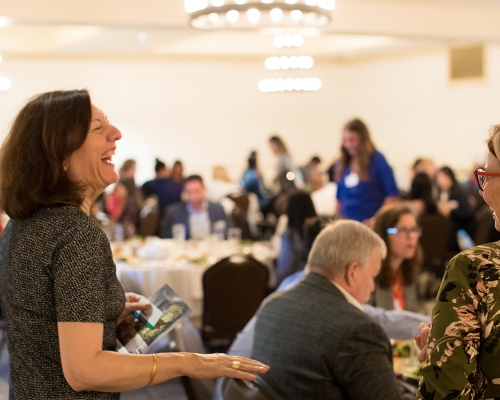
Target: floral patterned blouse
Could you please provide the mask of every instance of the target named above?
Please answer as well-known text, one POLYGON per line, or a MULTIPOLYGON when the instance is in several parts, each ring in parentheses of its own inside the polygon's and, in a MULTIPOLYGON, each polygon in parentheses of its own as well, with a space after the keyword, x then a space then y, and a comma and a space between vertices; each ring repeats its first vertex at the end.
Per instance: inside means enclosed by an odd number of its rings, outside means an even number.
POLYGON ((433 400, 500 399, 500 241, 485 245, 477 246, 464 251, 453 258, 447 268, 433 308, 432 327, 429 335, 427 357, 421 365, 422 379, 419 386, 418 399, 433 400))

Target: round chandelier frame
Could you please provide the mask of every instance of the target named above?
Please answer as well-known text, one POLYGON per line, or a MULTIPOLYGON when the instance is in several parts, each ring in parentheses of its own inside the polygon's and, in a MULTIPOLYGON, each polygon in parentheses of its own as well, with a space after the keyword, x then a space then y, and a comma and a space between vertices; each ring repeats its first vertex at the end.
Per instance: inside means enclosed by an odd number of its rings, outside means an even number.
POLYGON ((301 3, 291 4, 280 2, 274 2, 270 4, 252 1, 244 4, 227 4, 219 6, 208 6, 194 11, 190 13, 190 25, 194 28, 202 30, 252 30, 264 28, 319 28, 328 24, 331 19, 330 10, 319 6, 312 6, 301 3))

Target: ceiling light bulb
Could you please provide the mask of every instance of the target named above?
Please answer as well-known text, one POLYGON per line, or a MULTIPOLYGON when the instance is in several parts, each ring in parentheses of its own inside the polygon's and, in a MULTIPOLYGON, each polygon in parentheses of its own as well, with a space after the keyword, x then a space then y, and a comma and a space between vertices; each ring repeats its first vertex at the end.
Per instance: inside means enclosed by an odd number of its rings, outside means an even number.
POLYGON ((264 4, 269 4, 273 3, 273 0, 262 0, 260 1, 264 4))
POLYGON ((4 77, 0 77, 0 91, 8 91, 11 87, 11 82, 8 78, 4 77))
POLYGON ((277 87, 276 80, 274 79, 269 79, 269 91, 271 92, 275 92, 277 91, 277 87))
POLYGON ((141 42, 144 42, 148 40, 148 33, 144 32, 139 32, 137 35, 137 40, 141 42))
POLYGON ((185 0, 184 3, 185 8, 186 12, 191 13, 198 11, 198 1, 196 0, 185 0))
POLYGON ((236 23, 239 17, 239 12, 236 10, 231 10, 227 12, 226 15, 227 20, 231 23, 236 23))
POLYGON ((291 56, 289 60, 290 66, 290 68, 295 69, 297 69, 299 66, 299 57, 295 56, 291 56))
POLYGON ((297 2, 297 0, 285 0, 285 3, 288 4, 296 4, 297 2))
POLYGON ((318 0, 305 0, 304 3, 309 6, 317 6, 318 4, 318 0))
POLYGON ((186 12, 191 13, 192 13, 198 10, 197 9, 198 5, 196 0, 185 0, 184 4, 186 12))
POLYGON ((335 7, 335 0, 319 0, 318 2, 318 6, 324 9, 332 11, 335 7))
POLYGON ((259 23, 258 22, 260 18, 260 11, 254 8, 250 9, 249 9, 246 14, 249 21, 253 24, 259 23))
POLYGON ((0 16, 0 28, 6 27, 11 24, 9 23, 11 22, 10 18, 9 18, 5 16, 0 16))
POLYGON ((275 8, 270 11, 270 16, 272 21, 276 23, 280 22, 283 16, 283 12, 282 10, 278 8, 275 8))
POLYGON ((302 79, 300 78, 296 78, 294 81, 294 89, 297 91, 301 91, 303 87, 302 79))
POLYGON ((270 57, 265 60, 265 66, 268 70, 272 70, 272 61, 270 57))
POLYGON ((309 80, 310 88, 311 90, 316 91, 320 89, 322 85, 321 80, 317 78, 312 78, 309 80))
POLYGON ((276 57, 270 57, 266 59, 265 64, 266 68, 269 70, 275 70, 279 69, 279 59, 276 57))
POLYGON ((211 2, 212 6, 217 7, 223 6, 224 4, 224 0, 211 0, 211 2))
POLYGON ((274 43, 275 47, 279 48, 283 48, 284 46, 284 40, 283 36, 279 35, 274 37, 274 43))
POLYGON ((290 63, 288 57, 284 56, 281 56, 279 60, 279 64, 281 69, 286 70, 290 68, 290 63))
POLYGON ((214 23, 219 19, 219 15, 216 13, 210 13, 208 16, 209 21, 213 23, 214 23))
POLYGON ((2 56, 0 54, 0 64, 2 61, 2 56))
POLYGON ((303 81, 303 90, 306 91, 310 91, 311 89, 311 82, 310 84, 311 79, 307 78, 304 78, 303 81))
POLYGON ((292 10, 290 14, 292 20, 299 22, 302 18, 302 12, 299 10, 292 10))
POLYGON ((285 81, 286 92, 287 91, 293 91, 294 89, 294 80, 291 78, 287 78, 285 81))
MULTIPOLYGON (((286 90, 286 86, 285 81, 283 78, 279 78, 278 80, 277 78, 277 90, 280 92, 282 92, 286 90)), ((288 180, 292 180, 295 178, 295 174, 293 172, 289 172, 288 174, 287 172, 287 180, 289 174, 293 174, 293 178, 288 180)))
POLYGON ((287 47, 292 47, 293 45, 293 36, 291 35, 285 35, 284 38, 284 45, 287 47))
POLYGON ((309 56, 305 56, 306 58, 306 68, 312 68, 312 67, 314 63, 313 58, 309 56))
POLYGON ((296 47, 301 47, 304 43, 304 39, 302 35, 298 34, 295 34, 293 38, 293 45, 296 47))
POLYGON ((264 93, 269 92, 269 84, 267 79, 263 79, 259 81, 258 86, 259 90, 264 93))

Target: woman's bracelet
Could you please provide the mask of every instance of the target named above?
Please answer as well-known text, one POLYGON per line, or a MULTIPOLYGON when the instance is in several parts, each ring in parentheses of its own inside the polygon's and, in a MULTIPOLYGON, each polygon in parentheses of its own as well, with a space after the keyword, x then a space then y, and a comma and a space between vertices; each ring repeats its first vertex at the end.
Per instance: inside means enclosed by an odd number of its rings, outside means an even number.
POLYGON ((153 382, 155 375, 157 367, 157 361, 156 354, 153 354, 153 366, 151 374, 148 385, 149 385, 153 382))

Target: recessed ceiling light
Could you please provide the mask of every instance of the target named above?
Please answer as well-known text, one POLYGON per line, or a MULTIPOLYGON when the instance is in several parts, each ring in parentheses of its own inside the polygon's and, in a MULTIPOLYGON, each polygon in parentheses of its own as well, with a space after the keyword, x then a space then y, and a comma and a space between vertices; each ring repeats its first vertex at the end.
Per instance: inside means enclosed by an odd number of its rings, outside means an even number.
POLYGON ((11 22, 10 18, 9 18, 5 16, 0 16, 0 28, 7 27, 11 22))
POLYGON ((149 36, 147 32, 139 32, 137 35, 137 40, 141 42, 144 42, 148 40, 149 36))

